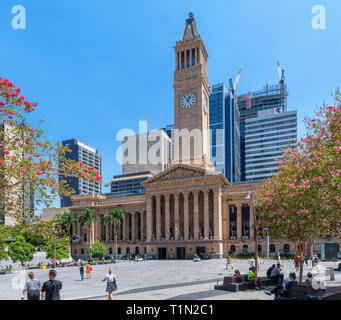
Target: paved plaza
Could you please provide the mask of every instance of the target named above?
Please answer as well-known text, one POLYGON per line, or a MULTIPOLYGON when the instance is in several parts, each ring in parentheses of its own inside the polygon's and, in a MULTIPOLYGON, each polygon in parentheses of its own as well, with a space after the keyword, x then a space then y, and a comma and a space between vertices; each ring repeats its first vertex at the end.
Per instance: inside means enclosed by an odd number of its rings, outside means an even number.
MULTIPOLYGON (((274 298, 263 293, 266 289, 260 291, 252 290, 237 293, 233 293, 214 289, 214 285, 222 281, 224 276, 233 274, 234 269, 238 269, 243 273, 247 273, 249 265, 248 260, 232 260, 233 270, 225 270, 225 259, 213 259, 196 262, 189 260, 154 260, 140 262, 126 261, 113 264, 93 266, 92 280, 85 279, 81 282, 78 267, 57 268, 57 279, 62 281, 63 287, 61 298, 67 300, 75 299, 90 300, 105 300, 107 296, 105 290, 107 285, 101 281, 104 277, 108 268, 112 268, 118 279, 118 291, 115 295, 116 300, 163 300, 167 299, 178 300, 208 300, 213 299, 226 300, 253 299, 260 300, 270 299, 274 298)), ((21 298, 20 279, 20 274, 0 275, 0 299, 7 300, 17 300, 21 298)), ((289 273, 295 271, 293 262, 283 260, 284 280, 288 280, 289 273)), ((48 270, 38 270, 33 270, 37 278, 44 282, 48 279, 48 270)), ((272 260, 263 260, 261 266, 260 275, 265 275, 269 266, 276 262, 272 260)), ((327 286, 341 285, 341 273, 335 271, 336 281, 327 281, 327 286)), ((319 264, 321 269, 331 266, 337 267, 338 263, 323 262, 319 264)), ((322 270, 318 275, 317 270, 313 270, 314 277, 326 276, 322 270)), ((311 266, 305 267, 304 274, 312 270, 311 266)))

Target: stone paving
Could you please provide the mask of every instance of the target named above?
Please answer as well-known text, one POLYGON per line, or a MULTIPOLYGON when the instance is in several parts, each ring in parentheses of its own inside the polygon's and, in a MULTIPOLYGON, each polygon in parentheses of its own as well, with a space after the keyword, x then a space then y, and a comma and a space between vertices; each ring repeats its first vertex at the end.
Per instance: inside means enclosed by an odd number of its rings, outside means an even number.
MULTIPOLYGON (((201 300, 217 299, 222 300, 259 299, 273 299, 273 297, 264 294, 263 290, 257 291, 253 290, 237 293, 233 293, 214 289, 214 285, 222 281, 224 276, 233 274, 235 269, 239 269, 241 273, 247 273, 249 265, 248 260, 232 260, 233 269, 225 270, 225 260, 219 259, 213 259, 196 262, 189 260, 160 260, 137 262, 120 262, 116 264, 93 266, 93 275, 91 280, 80 281, 78 267, 57 268, 57 279, 61 280, 63 284, 61 299, 81 299, 102 300, 106 299, 105 284, 101 282, 110 266, 118 279, 118 291, 115 295, 116 300, 161 300, 165 299, 180 300, 196 299, 201 300)), ((20 299, 23 274, 0 275, 0 299, 20 299)), ((290 272, 296 271, 292 261, 283 260, 283 268, 286 281, 290 272)), ((260 270, 260 275, 265 275, 268 267, 277 261, 263 259, 260 270)), ((34 270, 36 277, 42 281, 46 281, 48 277, 48 270, 38 270, 34 270)), ((336 272, 336 281, 330 282, 326 285, 341 285, 341 273, 336 272)), ((320 268, 331 266, 337 267, 338 263, 319 263, 320 268)), ((311 266, 304 267, 304 274, 312 270, 311 266)), ((318 277, 317 270, 313 270, 314 277, 318 277)))

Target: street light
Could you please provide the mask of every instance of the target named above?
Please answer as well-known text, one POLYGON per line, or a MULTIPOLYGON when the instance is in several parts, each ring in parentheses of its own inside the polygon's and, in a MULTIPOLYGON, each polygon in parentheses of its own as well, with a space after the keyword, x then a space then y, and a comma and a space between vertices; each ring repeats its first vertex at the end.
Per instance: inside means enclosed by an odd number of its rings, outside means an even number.
POLYGON ((250 190, 245 198, 245 199, 250 200, 252 200, 253 215, 254 219, 255 233, 255 276, 257 279, 258 273, 257 275, 258 271, 258 232, 257 221, 255 211, 255 207, 254 205, 255 201, 252 188, 251 186, 251 192, 250 190))

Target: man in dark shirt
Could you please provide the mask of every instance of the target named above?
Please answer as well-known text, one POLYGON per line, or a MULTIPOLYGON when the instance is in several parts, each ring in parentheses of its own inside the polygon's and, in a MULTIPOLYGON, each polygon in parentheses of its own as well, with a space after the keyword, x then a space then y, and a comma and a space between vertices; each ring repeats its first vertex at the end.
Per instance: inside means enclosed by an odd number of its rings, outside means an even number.
POLYGON ((43 285, 42 290, 42 298, 45 298, 45 300, 60 300, 60 291, 62 288, 62 282, 55 280, 57 272, 53 269, 49 271, 49 278, 50 280, 45 282, 43 285))

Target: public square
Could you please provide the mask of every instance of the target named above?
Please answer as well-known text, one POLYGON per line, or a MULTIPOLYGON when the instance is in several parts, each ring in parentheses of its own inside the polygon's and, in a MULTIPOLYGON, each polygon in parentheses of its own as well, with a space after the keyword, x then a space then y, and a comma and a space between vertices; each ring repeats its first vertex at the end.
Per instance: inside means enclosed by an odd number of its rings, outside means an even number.
MULTIPOLYGON (((110 266, 118 279, 118 290, 115 294, 115 300, 165 300, 169 299, 176 300, 272 300, 274 296, 268 296, 264 292, 270 288, 233 293, 214 289, 214 285, 222 281, 224 276, 233 274, 233 270, 238 269, 242 273, 247 273, 249 265, 248 260, 233 260, 231 266, 235 269, 225 270, 226 259, 213 259, 196 262, 190 260, 149 260, 141 262, 125 261, 114 264, 100 265, 94 265, 92 279, 80 280, 78 267, 66 267, 57 269, 57 279, 62 281, 63 287, 61 294, 61 300, 107 300, 107 295, 105 291, 106 284, 101 282, 110 266)), ((0 275, 0 300, 21 300, 21 292, 19 288, 14 289, 12 282, 18 283, 18 274, 0 275)), ((315 278, 322 277, 326 274, 322 269, 332 266, 336 268, 339 262, 322 262, 318 265, 321 270, 319 274, 309 266, 304 268, 304 275, 311 270, 315 278)), ((295 271, 292 260, 282 260, 285 282, 290 272, 295 271)), ((264 259, 261 263, 260 275, 265 276, 267 268, 277 261, 264 259)), ((48 270, 37 269, 33 271, 38 279, 44 282, 48 277, 48 270)), ((341 285, 341 272, 335 272, 336 281, 327 281, 327 286, 341 285)))

